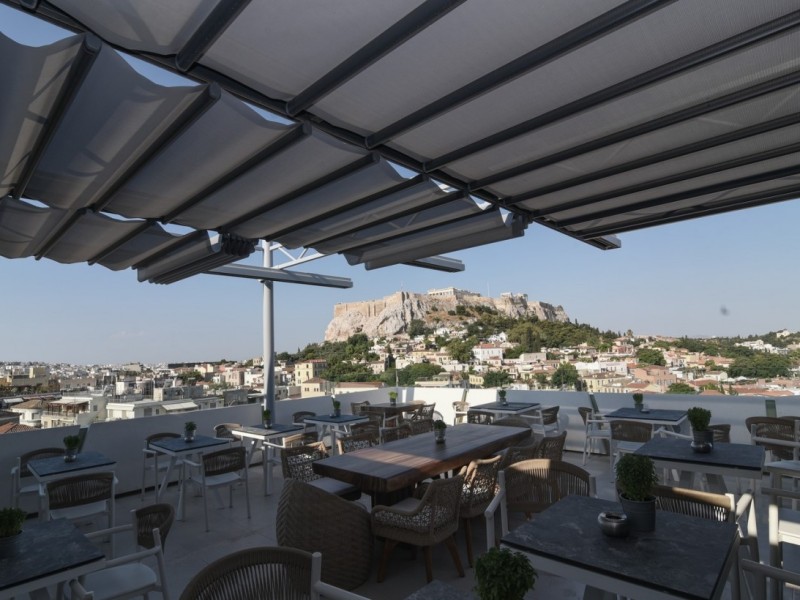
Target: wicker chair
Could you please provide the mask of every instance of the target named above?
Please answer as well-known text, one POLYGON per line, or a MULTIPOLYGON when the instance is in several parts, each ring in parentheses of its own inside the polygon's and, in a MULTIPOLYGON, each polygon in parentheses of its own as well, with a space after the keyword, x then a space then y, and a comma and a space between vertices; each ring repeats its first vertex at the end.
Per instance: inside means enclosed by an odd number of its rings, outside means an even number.
POLYGON ((412 427, 409 422, 405 422, 395 427, 385 427, 381 429, 381 443, 385 443, 410 437, 413 433, 412 427))
POLYGON ((241 481, 244 481, 247 517, 251 517, 246 451, 242 446, 226 448, 215 452, 202 455, 202 463, 196 463, 186 460, 187 465, 200 469, 200 472, 189 477, 189 481, 203 488, 203 501, 206 531, 209 531, 207 499, 208 495, 204 490, 225 486, 229 487, 229 508, 233 506, 233 486, 241 481))
POLYGON ((485 512, 487 528, 487 544, 491 547, 494 543, 494 516, 499 506, 501 514, 502 535, 508 534, 508 512, 521 512, 528 516, 542 511, 559 500, 571 494, 596 497, 596 487, 594 477, 580 467, 565 462, 546 459, 533 459, 518 462, 507 467, 499 474, 499 492, 485 512))
POLYGON ((460 475, 447 479, 433 480, 426 488, 424 494, 420 499, 408 498, 390 507, 380 505, 373 507, 371 517, 373 535, 386 539, 377 578, 378 583, 385 579, 387 564, 392 551, 398 543, 405 543, 416 546, 422 546, 424 550, 427 582, 432 581, 431 547, 442 542, 446 543, 460 576, 465 577, 454 537, 458 527, 460 498, 463 486, 464 478, 460 475))
POLYGON ((336 441, 340 455, 357 450, 374 446, 380 444, 380 433, 378 428, 368 425, 368 427, 363 429, 358 430, 351 433, 338 436, 336 441))
POLYGON ((433 419, 429 418, 419 419, 414 419, 410 421, 407 421, 407 423, 410 427, 413 435, 417 435, 433 431, 433 419))
POLYGON ((492 425, 505 426, 526 428, 530 428, 529 422, 520 417, 514 416, 508 416, 491 422, 492 425))
POLYGON ((535 446, 534 458, 540 458, 561 461, 563 457, 563 453, 567 432, 563 431, 557 436, 545 437, 538 441, 535 446))
POLYGON ((160 592, 165 600, 169 600, 163 551, 168 535, 175 518, 175 510, 171 505, 162 503, 148 506, 132 511, 133 523, 111 529, 87 534, 90 539, 106 534, 132 531, 137 545, 142 550, 106 561, 104 568, 84 576, 80 582, 74 580, 70 583, 73 600, 106 600, 127 598, 143 595, 147 596, 151 592, 160 592), (141 561, 155 556, 158 573, 141 561))
MULTIPOLYGON (((752 438, 768 438, 778 440, 785 442, 795 442, 795 420, 790 418, 767 417, 758 416, 746 418, 745 424, 752 438)), ((760 445, 770 452, 774 460, 793 460, 793 448, 788 445, 769 444, 768 442, 761 441, 757 441, 755 445, 760 445)))
MULTIPOLYGON (((302 443, 300 445, 317 441, 319 438, 318 430, 316 425, 308 424, 305 423, 304 419, 308 417, 312 417, 316 416, 316 413, 311 411, 299 411, 292 414, 292 423, 295 424, 304 426, 304 435, 302 443)), ((284 441, 284 445, 288 445, 284 441)))
POLYGON ((379 427, 387 426, 386 421, 385 412, 378 408, 367 406, 361 409, 361 415, 369 418, 369 423, 358 423, 351 426, 351 430, 355 430, 360 427, 364 427, 371 426, 381 428, 379 427))
POLYGON ((730 443, 731 439, 730 436, 731 424, 716 424, 714 425, 709 425, 707 428, 713 432, 713 443, 730 443))
POLYGON ((351 410, 351 415, 359 415, 363 413, 363 409, 370 406, 370 401, 363 401, 361 402, 350 402, 351 410))
POLYGON ((215 437, 219 438, 228 439, 241 443, 241 439, 234 436, 231 431, 235 429, 241 428, 241 424, 233 423, 223 423, 214 426, 215 437))
POLYGON ((11 471, 11 498, 10 507, 19 508, 20 497, 24 495, 38 495, 40 487, 38 483, 34 479, 28 467, 28 463, 32 460, 46 458, 56 457, 64 455, 64 447, 51 447, 34 450, 23 454, 17 458, 16 464, 11 471))
POLYGON ((276 537, 278 544, 303 550, 321 552, 325 559, 322 571, 322 581, 346 589, 354 589, 368 580, 371 569, 373 553, 373 539, 368 510, 360 503, 348 501, 301 481, 289 479, 285 482, 278 504, 276 518, 276 537))
POLYGON ((420 404, 415 411, 412 416, 412 420, 433 420, 436 406, 435 402, 429 404, 420 404))
POLYGON ((457 401, 452 403, 454 414, 454 425, 464 422, 467 416, 469 409, 469 403, 465 400, 457 401))
POLYGON ((560 432, 560 425, 558 419, 558 414, 561 406, 553 406, 551 407, 541 409, 541 414, 543 430, 545 435, 549 432, 553 431, 556 432, 560 432))
POLYGON ((464 526, 467 544, 467 554, 469 567, 473 567, 473 555, 471 522, 475 517, 482 516, 496 494, 498 473, 502 458, 499 454, 491 458, 473 461, 467 466, 463 467, 459 474, 465 479, 462 491, 459 511, 461 521, 464 526))
POLYGON ((292 548, 270 547, 256 547, 238 551, 219 559, 202 569, 189 583, 180 596, 180 600, 241 600, 279 598, 283 600, 316 600, 322 595, 333 600, 369 600, 364 597, 332 586, 321 581, 322 555, 318 552, 312 553, 292 548))
POLYGON ((325 491, 350 500, 357 500, 362 494, 357 487, 335 479, 321 476, 313 471, 312 462, 328 457, 327 449, 321 441, 305 445, 281 449, 281 460, 284 480, 296 479, 307 483, 325 491))
POLYGON ((652 425, 642 422, 615 419, 610 421, 611 433, 611 443, 613 459, 612 462, 612 470, 618 456, 622 454, 635 452, 639 448, 646 442, 650 440, 653 432, 652 425))
POLYGON ((501 470, 514 463, 536 458, 538 441, 533 435, 517 445, 509 447, 498 454, 502 457, 501 464, 499 468, 501 470))
POLYGON ((467 419, 468 423, 483 424, 491 424, 494 419, 494 415, 492 412, 484 411, 476 409, 470 409, 467 414, 467 419))
MULTIPOLYGON (((161 432, 147 436, 143 450, 141 494, 142 500, 145 497, 146 477, 148 471, 153 471, 153 478, 154 488, 157 492, 159 484, 159 473, 166 471, 169 467, 168 461, 158 464, 159 453, 151 448, 151 443, 159 440, 181 438, 180 434, 172 432, 161 432)), ((177 459, 175 465, 182 468, 184 464, 183 459, 177 459)))

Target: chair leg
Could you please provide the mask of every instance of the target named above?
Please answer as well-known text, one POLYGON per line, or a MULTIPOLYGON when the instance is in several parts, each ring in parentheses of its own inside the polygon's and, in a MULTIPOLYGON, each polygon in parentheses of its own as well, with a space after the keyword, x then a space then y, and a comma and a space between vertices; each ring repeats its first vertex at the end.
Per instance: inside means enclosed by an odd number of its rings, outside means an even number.
POLYGON ((471 519, 463 519, 464 529, 466 537, 466 542, 468 562, 469 567, 472 568, 473 566, 473 551, 472 542, 471 519))
POLYGON ((426 578, 427 584, 431 582, 433 578, 432 571, 432 563, 431 546, 429 545, 423 547, 423 551, 424 555, 426 572, 426 578))
POLYGON ((445 542, 449 550, 454 562, 460 577, 465 577, 465 573, 459 556, 454 536, 450 536, 445 542))
POLYGON ((378 571, 377 578, 378 583, 382 582, 385 578, 388 560, 394 548, 398 543, 394 540, 386 539, 384 543, 384 547, 378 571))
POLYGON ((210 531, 209 527, 208 514, 207 504, 208 500, 208 494, 206 489, 204 487, 202 497, 203 495, 204 510, 205 524, 206 528, 206 532, 210 531))

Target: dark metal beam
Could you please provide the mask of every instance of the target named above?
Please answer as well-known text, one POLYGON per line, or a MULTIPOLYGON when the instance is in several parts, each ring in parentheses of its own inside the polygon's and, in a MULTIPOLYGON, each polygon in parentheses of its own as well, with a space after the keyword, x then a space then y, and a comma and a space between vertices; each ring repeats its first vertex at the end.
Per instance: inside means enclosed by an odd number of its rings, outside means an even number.
POLYGON ((588 206, 618 197, 653 189, 674 183, 691 180, 698 177, 744 166, 795 153, 800 152, 800 141, 788 145, 705 166, 656 179, 652 179, 639 183, 566 202, 543 209, 531 211, 533 216, 551 216, 558 213, 588 206))
POLYGON ((424 163, 425 170, 436 169, 465 157, 506 142, 572 116, 589 110, 608 102, 701 66, 748 47, 785 33, 800 26, 800 10, 789 14, 709 46, 608 87, 573 101, 523 122, 476 141, 424 163))
POLYGON ((418 175, 413 178, 370 195, 352 201, 342 206, 316 214, 293 225, 275 232, 271 232, 265 236, 272 240, 280 241, 280 237, 292 233, 296 232, 316 223, 322 222, 329 218, 343 214, 353 209, 364 206, 381 199, 414 187, 429 180, 426 175, 418 175))
POLYGON ((522 164, 470 183, 470 189, 474 190, 542 168, 617 143, 676 124, 731 106, 745 102, 800 83, 800 71, 795 71, 719 97, 680 110, 578 145, 522 164))
POLYGON ((553 219, 560 227, 570 227, 577 224, 636 211, 649 209, 710 194, 733 190, 742 187, 771 181, 794 176, 800 174, 800 164, 791 167, 787 167, 709 185, 660 197, 612 208, 588 213, 568 219, 553 219))
POLYGON ((287 109, 288 116, 294 116, 305 110, 399 46, 464 2, 466 0, 426 0, 426 1, 328 72, 288 102, 287 109))
POLYGON ((212 83, 202 90, 198 95, 159 136, 156 140, 145 149, 123 172, 116 176, 111 184, 92 204, 92 209, 97 212, 101 211, 112 201, 115 194, 120 189, 171 144, 196 123, 221 97, 221 90, 217 84, 212 83))
POLYGON ((658 153, 640 158, 563 181, 551 184, 520 194, 506 198, 505 203, 511 205, 517 204, 534 198, 623 173, 697 152, 737 141, 786 127, 800 124, 800 113, 795 113, 772 120, 767 121, 720 135, 694 142, 658 153))
POLYGON ((346 278, 271 268, 234 264, 229 264, 209 270, 205 274, 254 279, 261 281, 271 281, 346 289, 352 287, 352 280, 346 278))
POLYGON ((81 208, 71 213, 62 221, 57 230, 49 235, 40 246, 35 253, 36 260, 39 260, 46 255, 49 250, 61 239, 72 226, 76 222, 89 211, 85 208, 81 208))
POLYGON ((175 57, 175 65, 179 71, 186 72, 211 46, 240 13, 250 2, 250 0, 221 0, 214 8, 175 57))
POLYGON ((791 200, 796 200, 800 194, 800 185, 793 185, 757 193, 742 197, 727 199, 706 205, 680 209, 668 212, 663 215, 629 220, 613 225, 604 226, 573 233, 589 236, 600 236, 633 231, 648 227, 680 222, 704 216, 708 216, 791 200))
POLYGON ((268 144, 256 154, 221 177, 171 211, 160 219, 164 223, 171 223, 184 212, 195 206, 214 193, 218 191, 278 154, 290 148, 303 140, 310 134, 311 128, 306 124, 298 124, 279 137, 268 144))
POLYGON ((592 42, 646 15, 674 2, 674 0, 629 0, 623 4, 587 22, 498 68, 404 117, 367 137, 367 143, 369 148, 384 144, 396 137, 450 110, 509 82, 567 53, 592 42))
POLYGON ((203 238, 209 236, 205 230, 196 230, 172 241, 165 247, 138 263, 134 264, 132 268, 137 270, 143 268, 148 267, 162 258, 170 254, 203 238))
POLYGON ((107 246, 88 260, 88 264, 91 266, 97 263, 113 252, 120 248, 131 240, 141 234, 154 224, 156 224, 156 221, 152 219, 147 219, 134 229, 123 237, 107 246))
POLYGON ((92 66, 102 47, 102 41, 95 36, 87 33, 84 38, 67 76, 64 84, 57 97, 37 140, 13 189, 12 197, 18 200, 22 197, 42 157, 49 146, 64 117, 74 101, 92 66))
POLYGON ((226 232, 246 222, 326 185, 347 177, 357 172, 371 167, 378 163, 380 157, 374 153, 370 153, 344 166, 290 192, 266 204, 214 228, 222 232, 226 232))
MULTIPOLYGON (((380 219, 375 219, 364 225, 354 227, 342 232, 332 235, 307 241, 307 245, 311 247, 315 244, 323 243, 353 234, 365 229, 391 222, 398 219, 417 214, 422 210, 433 208, 467 197, 463 192, 457 191, 438 198, 421 206, 416 206, 380 219)), ((405 229, 406 234, 412 233, 426 228, 421 228, 416 230, 405 229)))

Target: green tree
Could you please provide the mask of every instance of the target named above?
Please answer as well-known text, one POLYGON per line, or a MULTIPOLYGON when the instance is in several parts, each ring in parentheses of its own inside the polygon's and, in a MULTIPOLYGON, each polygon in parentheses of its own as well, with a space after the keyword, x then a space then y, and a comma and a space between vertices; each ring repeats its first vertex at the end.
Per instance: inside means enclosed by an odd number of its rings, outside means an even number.
POLYGON ((574 388, 579 379, 579 375, 575 366, 569 363, 562 363, 556 370, 551 377, 551 383, 553 387, 560 388, 574 388))
MULTIPOLYGON (((396 371, 397 381, 401 386, 413 386, 417 380, 430 379, 442 372, 443 368, 438 365, 426 363, 419 363, 417 364, 412 364, 402 369, 396 371)), ((381 378, 388 386, 395 386, 395 369, 384 372, 381 378)))
POLYGON ((541 389, 546 388, 549 384, 549 380, 547 376, 543 373, 536 373, 534 376, 534 380, 535 380, 538 388, 541 389))
POLYGON ((674 394, 696 394, 696 390, 690 385, 683 382, 678 382, 671 384, 668 388, 667 393, 674 394))
POLYGON ((470 338, 463 340, 455 338, 449 341, 447 345, 447 349, 451 357, 455 360, 461 363, 469 363, 472 359, 472 349, 476 343, 474 339, 470 338))
POLYGON ((645 364, 662 366, 666 366, 666 361, 661 351, 655 348, 651 349, 643 348, 636 351, 636 356, 640 364, 645 364))
POLYGON ((499 388, 512 383, 512 379, 509 373, 505 371, 490 371, 484 374, 484 381, 483 388, 499 388))
POLYGON ((425 326, 425 321, 418 319, 412 319, 408 326, 407 332, 410 337, 424 336, 429 334, 433 331, 431 329, 425 326))

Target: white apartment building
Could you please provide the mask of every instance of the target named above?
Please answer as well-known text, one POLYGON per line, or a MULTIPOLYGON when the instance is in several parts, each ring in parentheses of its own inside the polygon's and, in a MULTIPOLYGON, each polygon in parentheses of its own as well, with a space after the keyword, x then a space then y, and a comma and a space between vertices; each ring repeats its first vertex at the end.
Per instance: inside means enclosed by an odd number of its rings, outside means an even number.
POLYGON ((503 356, 503 349, 499 345, 491 344, 480 344, 473 347, 472 351, 473 355, 478 362, 485 362, 491 359, 502 360, 503 356))

